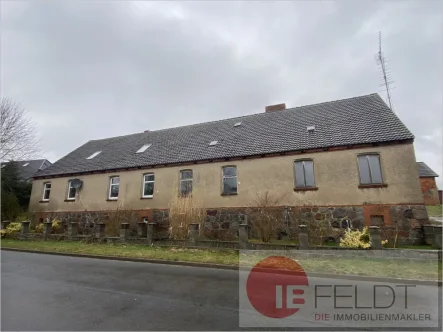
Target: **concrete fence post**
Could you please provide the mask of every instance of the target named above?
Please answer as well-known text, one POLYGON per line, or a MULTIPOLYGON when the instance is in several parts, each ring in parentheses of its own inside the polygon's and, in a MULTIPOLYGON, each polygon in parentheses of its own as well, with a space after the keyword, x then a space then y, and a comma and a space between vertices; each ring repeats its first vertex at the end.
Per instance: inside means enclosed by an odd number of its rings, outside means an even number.
POLYGON ((26 239, 28 237, 30 225, 30 221, 23 221, 21 225, 21 229, 20 236, 21 239, 26 239))
POLYGON ((433 226, 434 238, 433 245, 437 247, 438 249, 442 249, 442 226, 433 226))
POLYGON ((198 236, 199 236, 199 229, 200 225, 197 223, 193 223, 189 224, 189 242, 194 245, 196 244, 198 236))
POLYGON ((434 226, 432 225, 425 225, 423 226, 424 238, 424 242, 429 245, 433 245, 434 241, 434 226))
POLYGON ((68 225, 68 240, 72 241, 77 239, 78 231, 78 223, 76 222, 70 222, 68 225))
POLYGON ((148 245, 152 245, 153 244, 153 240, 154 228, 155 223, 149 222, 151 223, 147 223, 147 243, 148 245))
POLYGON ((309 249, 309 240, 307 230, 307 226, 305 225, 300 225, 299 242, 299 249, 300 249, 304 250, 309 249))
MULTIPOLYGON (((249 245, 248 236, 248 224, 244 223, 243 224, 239 224, 239 245, 240 249, 248 249, 249 245)), ((247 219, 245 215, 245 217, 245 222, 247 219)))
POLYGON ((137 233, 139 237, 146 237, 147 235, 147 223, 143 222, 138 222, 137 225, 137 233))
POLYGON ((104 240, 105 236, 105 230, 106 224, 101 222, 96 224, 95 227, 96 235, 95 233, 96 238, 100 240, 100 241, 104 240))
POLYGON ((43 225, 43 239, 46 240, 50 237, 49 236, 52 232, 52 222, 44 222, 43 225))
POLYGON ((129 236, 129 230, 130 232, 129 225, 130 227, 129 223, 121 223, 120 235, 120 239, 122 242, 126 242, 128 240, 129 236))
POLYGON ((378 249, 383 249, 382 242, 381 244, 381 239, 380 228, 377 226, 369 226, 369 230, 371 239, 371 249, 380 250, 378 249))
POLYGON ((9 225, 11 222, 12 221, 7 220, 9 221, 2 221, 1 224, 1 229, 6 229, 9 225))

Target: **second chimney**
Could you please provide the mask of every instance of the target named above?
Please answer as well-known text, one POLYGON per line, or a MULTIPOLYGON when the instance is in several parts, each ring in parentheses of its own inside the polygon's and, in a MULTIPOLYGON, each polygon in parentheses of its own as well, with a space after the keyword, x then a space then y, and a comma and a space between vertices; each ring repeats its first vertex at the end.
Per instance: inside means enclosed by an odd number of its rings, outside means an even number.
POLYGON ((265 111, 267 113, 272 112, 281 111, 286 109, 286 107, 285 103, 281 103, 283 104, 279 104, 266 106, 265 111))

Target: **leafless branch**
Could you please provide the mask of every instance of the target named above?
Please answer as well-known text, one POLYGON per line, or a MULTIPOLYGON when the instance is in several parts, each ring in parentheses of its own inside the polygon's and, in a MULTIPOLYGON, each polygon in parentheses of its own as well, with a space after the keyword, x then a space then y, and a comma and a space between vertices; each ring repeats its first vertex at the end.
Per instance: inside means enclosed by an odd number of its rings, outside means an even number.
POLYGON ((36 129, 31 119, 26 115, 25 111, 21 105, 6 97, 1 97, 0 104, 1 115, 0 120, 1 124, 0 141, 0 160, 20 160, 29 159, 34 157, 39 153, 38 145, 39 143, 36 137, 36 129))

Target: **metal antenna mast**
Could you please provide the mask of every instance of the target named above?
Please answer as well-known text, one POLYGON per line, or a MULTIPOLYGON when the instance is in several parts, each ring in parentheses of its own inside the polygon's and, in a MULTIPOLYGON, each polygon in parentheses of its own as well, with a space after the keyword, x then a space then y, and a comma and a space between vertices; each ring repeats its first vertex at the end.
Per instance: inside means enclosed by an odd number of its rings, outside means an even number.
POLYGON ((377 64, 378 64, 382 74, 382 77, 383 83, 379 85, 384 87, 386 92, 389 105, 390 109, 393 111, 392 103, 391 99, 391 95, 390 91, 391 89, 390 84, 394 83, 390 78, 390 74, 389 70, 390 70, 387 66, 387 62, 388 62, 384 55, 382 51, 382 41, 381 32, 379 32, 379 50, 377 56, 377 64))

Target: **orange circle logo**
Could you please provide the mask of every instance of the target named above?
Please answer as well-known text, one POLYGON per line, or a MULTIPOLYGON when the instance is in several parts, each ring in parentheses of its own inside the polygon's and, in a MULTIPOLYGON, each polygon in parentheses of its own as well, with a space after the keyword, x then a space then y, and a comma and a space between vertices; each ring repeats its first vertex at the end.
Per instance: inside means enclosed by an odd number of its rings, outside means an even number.
POLYGON ((249 273, 246 285, 246 290, 248 298, 253 307, 259 312, 264 315, 271 318, 284 318, 296 313, 305 302, 303 296, 305 291, 298 286, 308 286, 308 278, 302 267, 298 263, 293 260, 283 256, 270 256, 256 264, 249 273))

